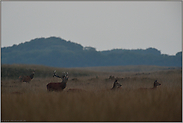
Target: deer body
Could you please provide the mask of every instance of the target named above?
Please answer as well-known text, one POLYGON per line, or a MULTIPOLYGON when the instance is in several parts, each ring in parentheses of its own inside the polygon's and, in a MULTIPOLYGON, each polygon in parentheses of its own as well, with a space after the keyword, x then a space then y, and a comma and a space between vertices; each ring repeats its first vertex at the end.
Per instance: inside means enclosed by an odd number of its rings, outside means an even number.
POLYGON ((57 72, 55 70, 54 73, 53 78, 55 76, 62 79, 62 82, 56 83, 51 83, 47 84, 47 90, 50 91, 61 91, 66 88, 66 84, 68 80, 68 73, 62 76, 61 77, 56 75, 55 73, 57 72))
POLYGON ((66 87, 66 83, 60 82, 62 83, 51 83, 47 84, 47 90, 50 91, 61 91, 66 87))
POLYGON ((33 79, 34 75, 35 72, 34 72, 29 76, 20 76, 19 78, 21 82, 29 82, 33 79))

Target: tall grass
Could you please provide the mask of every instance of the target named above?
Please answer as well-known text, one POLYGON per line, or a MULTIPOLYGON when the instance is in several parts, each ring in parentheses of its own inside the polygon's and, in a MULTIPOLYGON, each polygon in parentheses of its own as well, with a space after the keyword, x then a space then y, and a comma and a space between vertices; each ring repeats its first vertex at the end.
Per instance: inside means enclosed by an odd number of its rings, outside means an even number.
POLYGON ((14 120, 37 121, 181 121, 182 117, 181 91, 179 90, 174 90, 162 89, 164 90, 150 91, 145 92, 137 90, 126 90, 114 91, 84 92, 71 93, 67 92, 63 92, 59 93, 55 92, 49 93, 26 93, 21 95, 3 94, 2 97, 2 120, 14 120))
MULTIPOLYGON (((52 75, 48 76, 37 76, 29 83, 22 83, 17 80, 12 78, 6 79, 2 79, 1 86, 1 120, 4 121, 173 121, 182 121, 182 70, 170 70, 146 73, 137 72, 115 72, 111 73, 95 72, 82 70, 78 72, 76 69, 70 69, 70 73, 79 72, 86 72, 88 76, 77 76, 77 81, 71 79, 76 77, 73 73, 67 83, 67 87, 61 92, 47 92, 46 85, 50 82, 60 82, 60 78, 53 78, 52 75), (112 85, 114 81, 107 78, 112 74, 119 78, 119 83, 122 84, 122 89, 115 91, 111 91, 112 85), (153 82, 157 79, 162 85, 155 90, 149 89, 145 91, 138 89, 142 87, 149 88, 153 87, 153 82), (66 92, 71 88, 76 88, 81 89, 84 91, 74 92, 66 92)), ((56 69, 60 72, 64 69, 56 69)), ((43 71, 48 69, 43 67, 43 71)), ((54 68, 50 68, 50 70, 54 70, 54 68)), ((41 69, 42 68, 37 68, 37 70, 41 69)))

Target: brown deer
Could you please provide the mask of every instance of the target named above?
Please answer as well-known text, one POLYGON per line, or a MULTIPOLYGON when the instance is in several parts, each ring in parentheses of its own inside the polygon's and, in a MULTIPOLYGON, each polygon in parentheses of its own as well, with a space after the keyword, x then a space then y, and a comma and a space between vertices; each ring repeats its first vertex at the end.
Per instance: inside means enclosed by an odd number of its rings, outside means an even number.
POLYGON ((60 76, 62 77, 56 75, 56 71, 54 71, 53 78, 55 76, 62 79, 62 82, 56 83, 51 83, 47 84, 47 90, 50 91, 63 91, 61 90, 65 89, 67 81, 68 81, 69 75, 68 77, 68 73, 67 71, 66 75, 64 71, 64 75, 60 76))
POLYGON ((118 81, 117 78, 114 82, 113 87, 112 86, 111 90, 115 90, 121 88, 122 85, 117 82, 118 81))
POLYGON ((20 82, 28 82, 29 83, 33 78, 35 73, 34 70, 30 76, 19 76, 20 82))
POLYGON ((140 90, 155 89, 157 88, 157 87, 161 85, 157 80, 155 80, 152 88, 140 88, 140 90))

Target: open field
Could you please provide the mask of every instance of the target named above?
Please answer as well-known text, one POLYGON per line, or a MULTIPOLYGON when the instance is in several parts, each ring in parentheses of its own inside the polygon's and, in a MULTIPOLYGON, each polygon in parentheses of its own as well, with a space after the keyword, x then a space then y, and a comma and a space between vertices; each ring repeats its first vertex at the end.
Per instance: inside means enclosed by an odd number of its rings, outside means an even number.
POLYGON ((99 70, 95 71, 90 69, 80 69, 78 68, 72 69, 54 68, 40 66, 12 65, 2 66, 1 91, 1 121, 182 121, 182 69, 170 69, 168 68, 163 70, 151 67, 150 66, 149 70, 143 71, 140 67, 138 71, 133 72, 133 69, 137 69, 137 67, 129 67, 130 72, 113 72, 115 71, 104 72, 99 70), (50 82, 60 82, 60 79, 52 77, 54 69, 56 69, 59 75, 63 71, 69 71, 69 80, 67 83, 67 87, 61 92, 47 92, 46 85, 50 82), (19 74, 29 74, 34 69, 35 71, 35 76, 30 83, 23 83, 18 80, 19 74), (118 78, 118 82, 122 84, 122 88, 115 91, 111 91, 114 80, 109 79, 110 74, 118 78), (144 91, 138 88, 151 88, 155 79, 157 79, 162 85, 155 90, 149 89, 144 91), (74 89, 81 89, 81 91, 75 92, 67 92, 68 89, 74 89), (22 73, 19 71, 25 71, 22 73))

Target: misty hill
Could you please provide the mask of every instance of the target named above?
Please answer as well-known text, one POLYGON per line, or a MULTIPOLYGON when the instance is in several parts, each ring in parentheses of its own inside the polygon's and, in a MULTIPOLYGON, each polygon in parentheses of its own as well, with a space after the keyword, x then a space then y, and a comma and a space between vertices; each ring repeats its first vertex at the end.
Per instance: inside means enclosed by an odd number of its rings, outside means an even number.
POLYGON ((148 48, 144 50, 142 49, 129 50, 125 49, 116 49, 104 51, 96 51, 96 49, 92 47, 83 47, 82 45, 56 37, 51 37, 47 38, 37 38, 32 40, 28 42, 22 43, 18 45, 14 45, 10 47, 7 47, 1 48, 1 63, 4 64, 34 64, 50 66, 57 67, 81 67, 104 66, 111 66, 134 65, 146 65, 169 66, 176 66, 181 67, 182 65, 182 52, 178 52, 175 56, 171 56, 164 54, 160 54, 162 53, 158 50, 154 48, 148 48))

